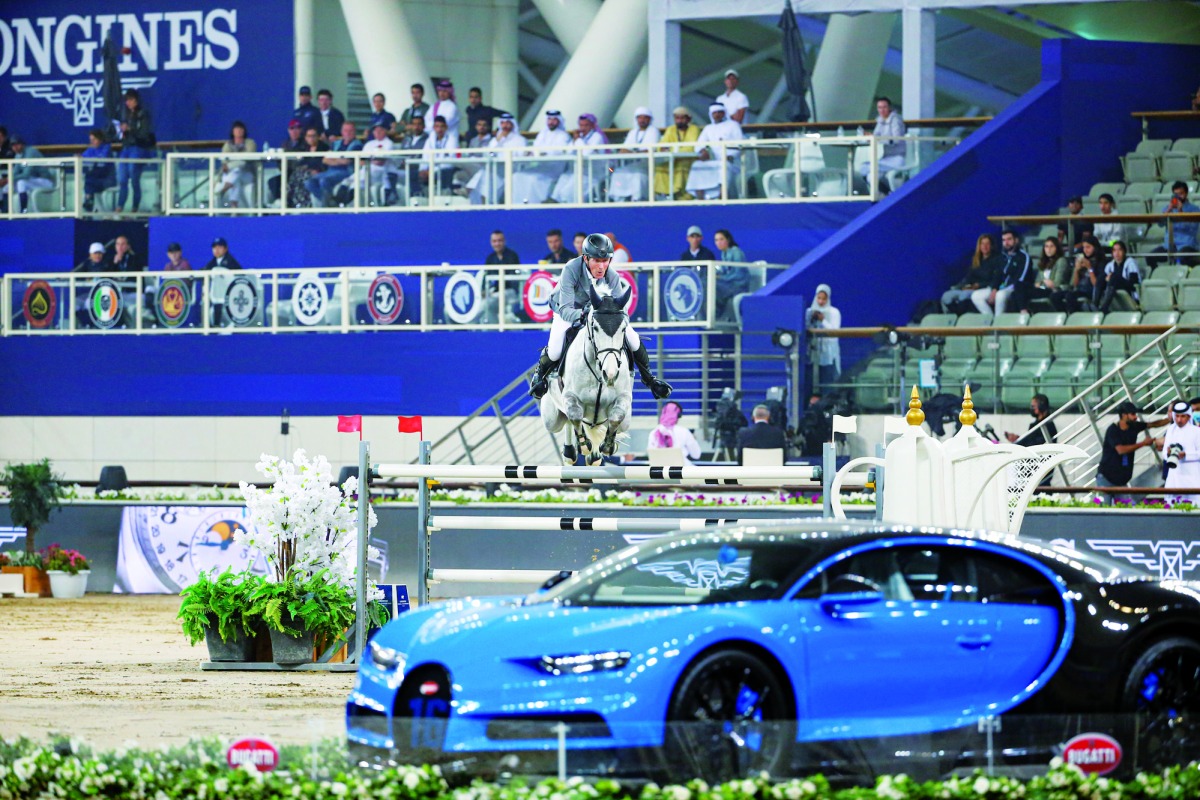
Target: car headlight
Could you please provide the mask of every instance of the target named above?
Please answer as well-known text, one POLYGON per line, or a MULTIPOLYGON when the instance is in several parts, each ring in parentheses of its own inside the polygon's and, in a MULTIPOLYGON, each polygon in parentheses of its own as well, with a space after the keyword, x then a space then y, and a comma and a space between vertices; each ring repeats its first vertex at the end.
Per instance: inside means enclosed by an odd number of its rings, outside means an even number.
POLYGON ((619 670, 626 665, 631 657, 631 653, 627 651, 610 651, 600 653, 552 656, 544 656, 535 664, 538 668, 552 675, 572 675, 603 671, 619 670))
POLYGON ((406 658, 404 654, 395 649, 383 646, 372 640, 369 644, 370 657, 373 663, 382 669, 387 670, 395 669, 403 671, 406 658))

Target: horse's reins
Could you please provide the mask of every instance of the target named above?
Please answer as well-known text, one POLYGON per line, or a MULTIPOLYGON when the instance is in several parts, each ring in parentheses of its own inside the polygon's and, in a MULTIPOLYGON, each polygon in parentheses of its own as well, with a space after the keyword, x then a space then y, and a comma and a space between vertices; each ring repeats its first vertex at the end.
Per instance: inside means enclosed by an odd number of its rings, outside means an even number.
MULTIPOLYGON (((622 356, 624 348, 609 348, 599 349, 596 344, 590 320, 586 326, 588 343, 595 354, 597 366, 601 366, 605 355, 611 353, 616 354, 619 363, 622 356)), ((585 357, 584 361, 590 372, 597 381, 597 391, 593 419, 587 423, 592 426, 599 426, 598 418, 600 411, 600 405, 605 384, 603 376, 596 371, 591 362, 585 357)))

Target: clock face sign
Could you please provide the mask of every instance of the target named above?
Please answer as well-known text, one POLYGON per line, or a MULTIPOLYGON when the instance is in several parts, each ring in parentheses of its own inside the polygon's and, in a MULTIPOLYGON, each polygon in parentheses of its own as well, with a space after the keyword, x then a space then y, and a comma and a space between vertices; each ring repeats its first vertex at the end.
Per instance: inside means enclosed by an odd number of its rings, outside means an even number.
POLYGON ((267 565, 262 553, 237 542, 234 534, 253 528, 253 523, 245 507, 211 507, 151 506, 127 510, 124 523, 133 522, 133 535, 137 549, 164 589, 176 593, 194 582, 199 572, 224 571, 227 567, 237 571, 247 570, 258 575, 267 575, 267 565), (137 512, 131 521, 130 511, 137 512))

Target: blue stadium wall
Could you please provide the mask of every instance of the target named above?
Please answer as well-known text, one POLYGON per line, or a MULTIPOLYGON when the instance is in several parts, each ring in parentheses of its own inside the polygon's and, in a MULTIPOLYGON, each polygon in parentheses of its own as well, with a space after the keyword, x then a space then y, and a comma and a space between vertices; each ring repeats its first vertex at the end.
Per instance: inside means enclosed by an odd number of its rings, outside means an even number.
MULTIPOLYGON (((297 416, 340 413, 457 415, 471 412, 533 361, 546 336, 543 332, 368 332, 351 334, 296 333, 279 335, 10 337, 0 339, 0 415, 276 415, 284 406, 297 416)), ((156 218, 145 228, 114 225, 104 234, 88 223, 69 221, 22 221, 0 225, 0 269, 7 271, 62 271, 81 260, 89 241, 122 232, 147 237, 151 268, 160 269, 168 242, 179 241, 196 268, 206 262, 213 236, 224 236, 243 266, 265 268, 370 265, 479 264, 488 253, 489 232, 500 227, 527 263, 545 254, 545 230, 559 226, 568 238, 576 230, 615 231, 638 259, 675 259, 686 247, 685 228, 698 223, 709 238, 717 227, 729 228, 750 258, 788 264, 820 243, 868 208, 865 202, 796 205, 595 209, 482 210, 314 215, 283 218, 156 218)))
MULTIPOLYGON (((1132 111, 1181 109, 1195 88, 1200 47, 1053 39, 1043 44, 1041 84, 933 165, 821 244, 742 307, 746 323, 758 327, 795 326, 769 298, 793 298, 793 306, 806 305, 818 283, 830 284, 844 327, 907 323, 922 301, 936 298, 964 273, 979 233, 999 230, 985 219, 991 214, 1054 214, 1070 194, 1084 193, 1096 182, 1122 180, 1119 156, 1133 149, 1141 137, 1141 123, 1130 115, 1132 111)), ((873 349, 869 339, 842 341, 844 368, 873 349)), ((1156 138, 1195 134, 1161 125, 1152 132, 1156 138)))

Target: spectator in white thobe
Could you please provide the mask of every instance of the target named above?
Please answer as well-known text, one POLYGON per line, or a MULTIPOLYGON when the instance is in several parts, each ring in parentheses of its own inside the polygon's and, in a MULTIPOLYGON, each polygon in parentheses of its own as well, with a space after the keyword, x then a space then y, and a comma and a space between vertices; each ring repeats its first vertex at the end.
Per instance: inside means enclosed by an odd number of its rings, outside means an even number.
MULTIPOLYGON (((637 158, 628 160, 615 169, 609 189, 608 195, 610 200, 647 200, 648 194, 650 169, 647 159, 637 158)), ((660 135, 658 129, 652 125, 652 115, 650 109, 643 106, 636 109, 634 114, 635 124, 626 135, 621 152, 645 152, 660 141, 660 135)))
POLYGON ((596 147, 608 143, 607 137, 599 127, 597 119, 592 113, 580 115, 574 145, 578 148, 585 148, 583 158, 582 197, 578 196, 574 171, 575 165, 570 163, 557 181, 552 196, 557 203, 589 202, 595 199, 592 194, 598 181, 603 179, 607 172, 608 160, 600 157, 607 151, 596 147))
POLYGON ((518 204, 543 203, 548 200, 558 178, 566 168, 568 161, 561 157, 573 140, 566 129, 561 113, 556 110, 547 110, 545 126, 535 138, 530 155, 558 156, 549 160, 523 161, 514 165, 513 183, 511 196, 513 202, 518 204))
MULTIPOLYGON (((493 204, 501 202, 503 196, 505 169, 505 164, 499 153, 488 153, 492 157, 468 182, 467 187, 470 191, 470 200, 472 204, 493 204)), ((512 114, 505 113, 500 116, 499 130, 487 144, 487 148, 492 151, 524 148, 528 143, 515 129, 515 119, 512 114)))
POLYGON ((724 106, 718 102, 709 106, 710 124, 702 130, 697 140, 696 149, 699 155, 689 174, 686 191, 699 199, 720 196, 723 171, 722 159, 725 165, 724 174, 729 183, 727 197, 732 198, 736 196, 736 179, 740 170, 739 150, 734 147, 706 146, 706 143, 741 141, 744 137, 741 126, 727 118, 724 106))
MULTIPOLYGON (((1182 454, 1177 457, 1178 465, 1167 470, 1165 484, 1166 489, 1200 487, 1200 428, 1193 423, 1191 406, 1186 402, 1181 400, 1173 404, 1171 410, 1172 423, 1168 425, 1162 440, 1162 458, 1167 462, 1173 447, 1182 448, 1182 454)), ((1186 502, 1200 507, 1200 494, 1178 494, 1169 496, 1169 501, 1176 504, 1186 502)))

